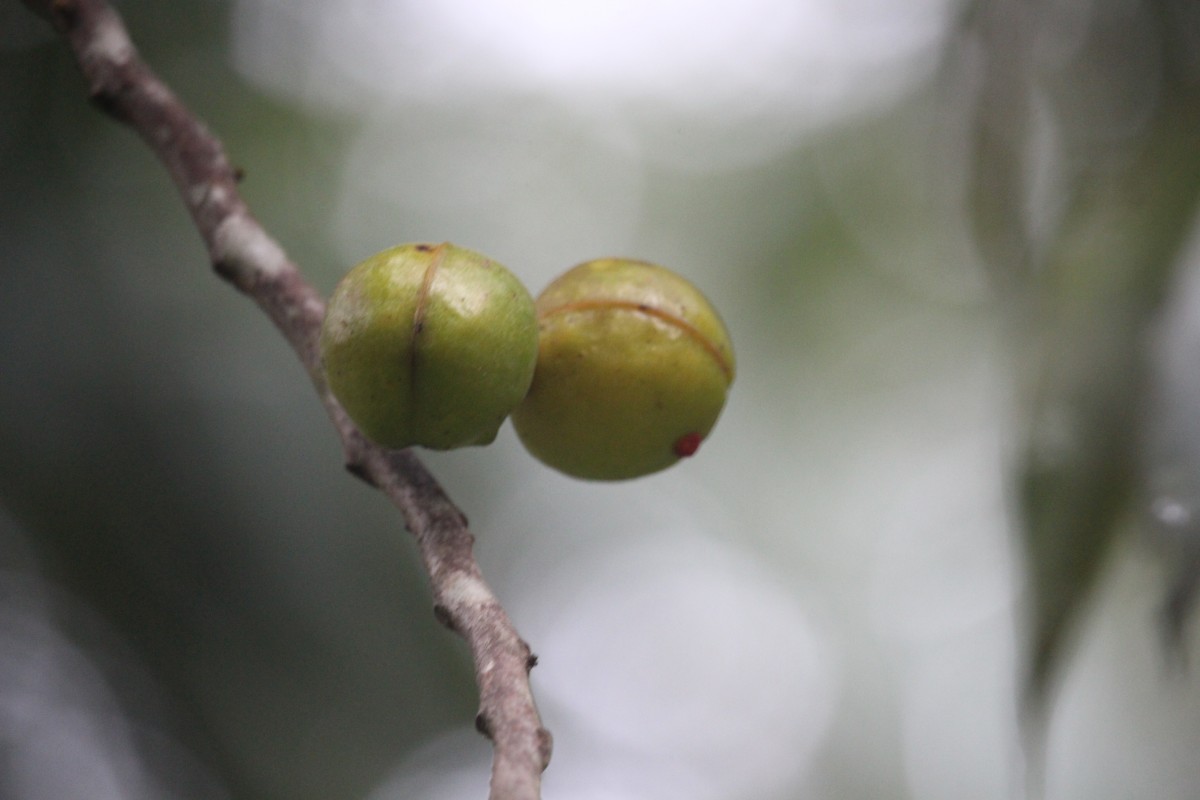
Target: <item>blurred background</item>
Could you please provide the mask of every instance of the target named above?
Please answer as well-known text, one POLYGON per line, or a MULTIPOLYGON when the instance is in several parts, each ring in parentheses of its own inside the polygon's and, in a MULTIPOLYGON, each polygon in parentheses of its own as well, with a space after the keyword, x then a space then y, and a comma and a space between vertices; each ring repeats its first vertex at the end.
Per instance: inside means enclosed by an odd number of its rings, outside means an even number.
MULTIPOLYGON (((439 0, 178 0, 170 5, 134 0, 118 4, 144 56, 226 143, 253 211, 325 294, 354 262, 397 242, 451 240, 502 261, 536 293, 560 271, 595 256, 628 255, 669 265, 699 285, 724 315, 738 353, 738 377, 722 420, 698 457, 656 476, 624 484, 577 483, 527 457, 507 426, 493 447, 427 455, 427 462, 471 520, 483 571, 541 660, 531 679, 556 750, 543 784, 548 800, 1200 798, 1200 683, 1186 666, 1198 636, 1187 614, 1200 560, 1200 252, 1192 238, 1200 177, 1200 7, 1188 0, 702 0, 439 0)), ((486 796, 490 745, 473 731, 476 693, 466 646, 435 623, 414 546, 388 502, 342 471, 340 447, 298 363, 258 309, 211 274, 205 252, 164 172, 133 134, 94 111, 65 48, 19 3, 0 4, 0 798, 446 800, 486 796)))

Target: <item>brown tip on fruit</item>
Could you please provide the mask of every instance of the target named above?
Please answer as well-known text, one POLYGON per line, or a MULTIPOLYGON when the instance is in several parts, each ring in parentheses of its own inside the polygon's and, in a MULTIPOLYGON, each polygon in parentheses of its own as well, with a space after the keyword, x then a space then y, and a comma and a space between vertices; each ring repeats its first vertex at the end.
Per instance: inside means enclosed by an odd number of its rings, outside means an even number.
POLYGON ((689 457, 695 454, 699 448, 703 440, 702 435, 696 432, 691 432, 680 437, 675 443, 673 449, 676 455, 681 458, 689 457))

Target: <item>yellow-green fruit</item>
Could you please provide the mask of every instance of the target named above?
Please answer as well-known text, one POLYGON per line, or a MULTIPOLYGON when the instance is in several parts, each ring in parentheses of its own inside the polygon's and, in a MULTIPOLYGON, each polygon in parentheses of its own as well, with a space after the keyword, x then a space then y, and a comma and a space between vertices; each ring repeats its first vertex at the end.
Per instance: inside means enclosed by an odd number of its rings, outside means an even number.
POLYGON ((578 478, 605 480, 629 479, 664 469, 695 450, 712 429, 722 409, 734 374, 734 357, 729 335, 715 310, 693 284, 662 266, 622 259, 602 259, 578 265, 551 283, 537 299, 539 346, 537 369, 529 393, 513 413, 514 427, 525 447, 543 463, 578 478))
POLYGON ((537 326, 533 300, 520 281, 504 267, 475 252, 448 244, 405 244, 374 255, 352 269, 337 286, 329 302, 319 341, 325 373, 332 392, 365 435, 385 447, 398 448, 413 445, 444 449, 491 443, 503 421, 529 389, 536 361, 537 326))

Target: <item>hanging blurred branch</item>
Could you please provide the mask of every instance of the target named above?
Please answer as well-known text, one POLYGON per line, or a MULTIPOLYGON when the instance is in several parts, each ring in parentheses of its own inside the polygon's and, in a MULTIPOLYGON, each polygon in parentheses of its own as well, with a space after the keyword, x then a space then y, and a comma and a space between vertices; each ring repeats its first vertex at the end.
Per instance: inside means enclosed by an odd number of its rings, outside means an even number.
POLYGON ((1021 382, 1019 389, 1022 440, 1013 477, 1028 569, 1029 625, 1026 696, 1034 709, 1041 705, 1072 630, 1119 532, 1131 526, 1131 500, 1143 481, 1141 457, 1149 387, 1147 337, 1159 314, 1181 251, 1194 227, 1200 192, 1200 78, 1194 66, 1199 42, 1172 17, 1183 7, 1171 1, 1065 12, 1021 0, 984 0, 975 4, 964 32, 964 49, 978 75, 974 100, 971 192, 976 238, 1008 306, 1021 382), (1072 41, 1071 47, 1043 56, 1050 41, 1072 41))
POLYGON ((237 190, 239 172, 228 160, 221 144, 140 58, 116 12, 104 0, 23 0, 33 11, 48 19, 70 46, 86 81, 91 99, 106 113, 134 129, 165 165, 203 239, 216 272, 254 300, 272 320, 296 352, 343 442, 346 465, 352 472, 384 493, 401 510, 406 526, 414 535, 431 582, 436 618, 466 639, 472 652, 480 698, 477 728, 494 742, 491 800, 533 800, 540 796, 540 777, 550 758, 551 742, 535 707, 527 675, 536 661, 482 576, 472 552, 473 540, 465 518, 419 461, 410 451, 388 451, 372 444, 361 435, 329 392, 320 365, 317 343, 325 302, 252 215, 237 190))

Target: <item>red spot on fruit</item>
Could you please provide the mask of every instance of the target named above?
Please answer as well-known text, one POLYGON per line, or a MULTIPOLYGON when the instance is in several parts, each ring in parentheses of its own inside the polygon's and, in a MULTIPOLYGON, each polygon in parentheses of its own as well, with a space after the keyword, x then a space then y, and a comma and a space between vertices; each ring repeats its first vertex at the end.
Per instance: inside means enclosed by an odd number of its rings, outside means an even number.
POLYGON ((694 455, 698 449, 703 439, 702 435, 696 432, 691 432, 680 437, 675 443, 673 448, 676 455, 682 458, 694 455))

